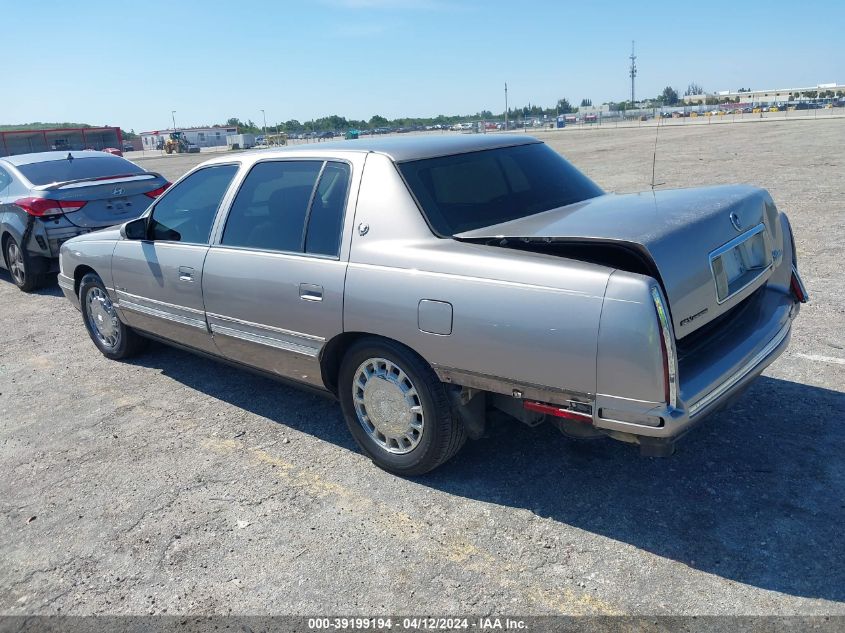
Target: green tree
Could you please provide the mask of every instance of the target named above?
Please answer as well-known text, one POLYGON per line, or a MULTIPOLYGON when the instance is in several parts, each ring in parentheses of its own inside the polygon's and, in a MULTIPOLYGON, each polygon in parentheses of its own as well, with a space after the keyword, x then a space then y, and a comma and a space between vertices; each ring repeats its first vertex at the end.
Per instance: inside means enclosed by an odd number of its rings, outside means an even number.
POLYGON ((374 115, 370 118, 369 123, 370 127, 374 128, 381 127, 387 127, 389 124, 389 120, 381 115, 374 115))
POLYGON ((561 114, 565 114, 574 112, 574 109, 570 103, 567 98, 561 98, 557 101, 556 108, 557 112, 561 114))
POLYGON ((671 106, 675 105, 679 102, 679 98, 678 94, 676 90, 670 86, 666 86, 657 100, 665 105, 671 106))
POLYGON ((690 82, 684 94, 685 96, 702 95, 705 93, 704 88, 695 82, 690 82))
POLYGON ((581 100, 580 107, 591 107, 592 105, 592 100, 588 98, 585 98, 581 100))

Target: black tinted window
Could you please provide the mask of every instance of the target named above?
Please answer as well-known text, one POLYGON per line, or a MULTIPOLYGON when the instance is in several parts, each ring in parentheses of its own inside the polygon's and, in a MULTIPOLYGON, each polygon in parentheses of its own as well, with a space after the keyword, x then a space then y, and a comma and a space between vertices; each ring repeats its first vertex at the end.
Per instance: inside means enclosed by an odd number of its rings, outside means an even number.
POLYGON ((238 165, 222 165, 204 168, 195 172, 171 188, 154 208, 150 232, 151 238, 157 240, 181 241, 188 243, 203 244, 207 243, 217 209, 230 183, 238 169, 238 165))
POLYGON ((310 200, 323 163, 319 161, 270 161, 256 164, 247 176, 236 197, 228 217, 221 243, 225 245, 280 251, 298 252, 302 250, 303 233, 310 200))
POLYGON ((17 169, 34 185, 40 185, 73 180, 145 173, 143 169, 132 163, 119 157, 104 154, 100 156, 49 161, 19 165, 17 169))
POLYGON ((428 159, 398 164, 399 168, 432 227, 438 235, 448 236, 527 216, 601 195, 602 190, 552 149, 541 143, 531 144, 428 159))
POLYGON ((349 165, 342 163, 327 163, 320 179, 310 212, 305 247, 305 252, 334 256, 339 255, 340 238, 349 182, 350 172, 349 165))

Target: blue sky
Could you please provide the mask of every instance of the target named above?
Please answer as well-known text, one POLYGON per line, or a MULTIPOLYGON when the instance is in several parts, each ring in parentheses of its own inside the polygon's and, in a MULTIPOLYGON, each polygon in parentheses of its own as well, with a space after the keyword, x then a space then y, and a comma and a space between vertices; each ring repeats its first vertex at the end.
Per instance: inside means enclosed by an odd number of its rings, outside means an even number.
POLYGON ((0 78, 0 123, 71 121, 115 125, 138 131, 168 127, 173 109, 179 126, 220 123, 233 116, 260 122, 264 108, 268 123, 338 114, 351 118, 429 116, 504 109, 503 83, 508 81, 510 106, 530 103, 553 105, 560 96, 576 104, 584 97, 597 103, 629 97, 628 58, 632 39, 638 43, 638 96, 654 96, 669 84, 682 92, 692 80, 709 90, 810 86, 830 82, 845 83, 844 0, 761 0, 645 2, 608 0, 601 2, 394 0, 314 0, 297 2, 244 0, 238 3, 188 0, 105 1, 0 0, 5 60, 0 78))

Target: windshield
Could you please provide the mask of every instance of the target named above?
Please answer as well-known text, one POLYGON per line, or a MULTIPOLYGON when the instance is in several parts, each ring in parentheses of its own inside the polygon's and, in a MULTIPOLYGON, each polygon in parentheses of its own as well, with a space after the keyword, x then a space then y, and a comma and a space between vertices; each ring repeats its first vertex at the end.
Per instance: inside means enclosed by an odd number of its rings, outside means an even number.
POLYGON ((603 191, 556 152, 542 142, 402 163, 398 167, 434 232, 441 236, 448 236, 520 218, 602 195, 603 191))
POLYGON ((103 156, 57 160, 24 164, 17 167, 20 172, 35 186, 53 183, 92 178, 100 178, 123 175, 146 173, 141 168, 131 162, 115 156, 103 155, 103 156))

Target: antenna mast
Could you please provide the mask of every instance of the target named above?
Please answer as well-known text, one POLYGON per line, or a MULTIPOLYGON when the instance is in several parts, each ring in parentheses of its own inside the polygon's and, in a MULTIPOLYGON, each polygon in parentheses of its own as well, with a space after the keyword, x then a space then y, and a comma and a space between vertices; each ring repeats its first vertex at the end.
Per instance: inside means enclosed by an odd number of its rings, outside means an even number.
POLYGON ((634 46, 635 42, 632 40, 632 50, 631 54, 629 58, 631 61, 629 73, 631 80, 631 107, 634 108, 635 96, 635 78, 637 74, 636 59, 635 51, 634 46))

